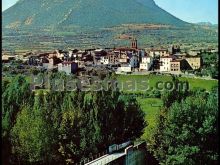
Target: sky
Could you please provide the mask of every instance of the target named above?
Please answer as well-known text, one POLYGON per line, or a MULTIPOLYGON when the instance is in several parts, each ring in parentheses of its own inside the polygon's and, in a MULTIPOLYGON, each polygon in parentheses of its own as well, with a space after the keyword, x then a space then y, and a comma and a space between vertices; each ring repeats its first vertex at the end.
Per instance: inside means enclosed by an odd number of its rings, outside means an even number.
POLYGON ((192 23, 203 22, 210 22, 214 24, 218 24, 218 0, 154 0, 156 4, 173 15, 183 20, 184 21, 192 23))
MULTIPOLYGON (((192 23, 203 22, 210 22, 214 24, 218 24, 218 0, 154 0, 158 6, 159 6, 165 10, 178 18, 182 19, 184 21, 192 23)), ((11 6, 17 2, 19 0, 2 0, 2 11, 3 11, 11 6)))

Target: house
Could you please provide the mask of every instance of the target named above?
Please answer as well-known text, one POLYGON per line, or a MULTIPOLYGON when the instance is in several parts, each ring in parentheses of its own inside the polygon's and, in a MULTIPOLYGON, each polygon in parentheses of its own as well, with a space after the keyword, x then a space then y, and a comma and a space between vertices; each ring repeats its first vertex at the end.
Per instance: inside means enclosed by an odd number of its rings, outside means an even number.
POLYGON ((41 63, 43 68, 48 69, 49 64, 49 60, 45 57, 41 58, 41 63))
POLYGON ((40 64, 40 57, 37 55, 31 54, 33 55, 29 55, 28 57, 28 61, 26 62, 30 65, 32 65, 36 66, 40 64))
POLYGON ((91 53, 83 55, 82 60, 86 62, 87 61, 93 61, 94 59, 91 53))
POLYGON ((124 63, 124 64, 128 63, 128 59, 129 59, 126 53, 122 53, 120 54, 119 55, 119 60, 118 58, 119 63, 124 63))
POLYGON ((66 57, 68 53, 67 51, 59 50, 54 51, 56 52, 56 54, 57 58, 58 58, 62 60, 65 58, 63 57, 66 57))
POLYGON ((58 65, 58 70, 59 72, 62 71, 66 73, 68 75, 72 73, 76 73, 78 69, 78 63, 76 63, 72 61, 68 61, 60 63, 58 65))
POLYGON ((20 55, 15 55, 15 60, 19 60, 23 61, 24 57, 24 55, 22 54, 18 54, 20 55))
POLYGON ((117 68, 117 73, 131 73, 132 71, 132 67, 129 65, 127 64, 123 64, 125 65, 121 65, 121 66, 117 68))
POLYGON ((70 57, 74 54, 75 54, 80 50, 76 49, 70 49, 68 53, 69 57, 70 57))
POLYGON ((182 69, 182 65, 180 64, 182 64, 182 60, 180 59, 181 60, 178 59, 170 61, 170 71, 173 73, 180 73, 182 69))
POLYGON ((145 56, 141 58, 141 62, 139 68, 141 70, 147 70, 148 71, 152 65, 153 63, 153 58, 149 56, 147 56, 149 57, 145 56))
POLYGON ((49 58, 49 60, 48 69, 52 69, 56 68, 57 64, 61 63, 63 61, 61 60, 55 56, 51 58, 49 58))
POLYGON ((103 56, 107 55, 107 52, 105 50, 101 49, 97 49, 93 51, 95 55, 96 56, 100 56, 98 57, 103 56))
POLYGON ((161 57, 160 60, 160 72, 169 72, 171 68, 169 67, 171 66, 170 63, 173 59, 170 55, 169 57, 161 57))
POLYGON ((109 64, 109 60, 108 56, 101 56, 100 59, 100 63, 105 65, 109 64))
POLYGON ((2 61, 3 63, 7 63, 11 61, 11 60, 15 60, 15 56, 5 55, 2 56, 2 61))
POLYGON ((109 64, 118 64, 119 62, 118 55, 114 54, 116 53, 110 52, 107 54, 109 60, 109 64))
POLYGON ((201 58, 199 57, 188 57, 184 59, 189 63, 189 64, 193 70, 198 69, 201 67, 201 58))
POLYGON ((169 56, 168 50, 166 49, 160 48, 162 49, 152 49, 149 51, 149 55, 152 57, 156 57, 154 56, 160 57, 164 57, 169 56))
POLYGON ((172 55, 179 59, 183 59, 187 57, 188 55, 185 53, 177 53, 172 55))
POLYGON ((57 55, 56 51, 49 53, 48 58, 58 57, 57 56, 57 55))

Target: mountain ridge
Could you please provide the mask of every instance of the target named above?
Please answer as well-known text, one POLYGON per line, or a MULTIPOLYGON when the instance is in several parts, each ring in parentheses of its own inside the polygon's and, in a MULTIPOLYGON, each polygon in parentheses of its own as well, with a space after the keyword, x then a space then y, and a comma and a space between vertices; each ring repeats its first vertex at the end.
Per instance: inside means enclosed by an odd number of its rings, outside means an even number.
POLYGON ((162 9, 152 0, 117 0, 119 1, 111 0, 37 0, 19 0, 16 4, 3 12, 2 19, 3 17, 2 23, 3 27, 45 27, 74 26, 109 27, 116 26, 122 24, 136 24, 145 23, 162 24, 166 24, 176 26, 183 26, 189 24, 179 19, 162 9))

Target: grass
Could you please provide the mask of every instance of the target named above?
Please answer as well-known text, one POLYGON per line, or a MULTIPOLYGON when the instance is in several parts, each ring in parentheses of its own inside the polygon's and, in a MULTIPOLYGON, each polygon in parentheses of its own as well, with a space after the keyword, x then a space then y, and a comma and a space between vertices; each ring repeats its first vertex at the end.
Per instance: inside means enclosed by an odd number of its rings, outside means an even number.
MULTIPOLYGON (((118 79, 120 87, 121 90, 127 92, 136 93, 143 92, 143 89, 146 89, 146 86, 148 86, 151 88, 156 88, 156 84, 159 82, 163 82, 164 85, 165 83, 166 82, 172 82, 172 77, 167 75, 119 75, 117 79, 118 79), (142 87, 144 86, 145 88, 142 87)), ((208 80, 192 78, 179 77, 179 80, 182 81, 188 81, 189 83, 189 88, 191 89, 198 88, 202 88, 208 90, 206 91, 210 91, 212 87, 217 86, 218 84, 218 80, 208 80)), ((163 85, 162 86, 159 87, 162 87, 163 85)))
POLYGON ((159 114, 160 110, 160 106, 162 106, 162 100, 157 98, 142 98, 138 97, 137 100, 139 103, 142 109, 145 114, 145 121, 147 121, 147 127, 145 127, 144 133, 141 138, 148 141, 151 141, 152 133, 153 129, 157 128, 156 127, 156 124, 157 118, 159 114))
MULTIPOLYGON (((152 133, 153 133, 157 123, 157 116, 158 118, 160 112, 160 108, 162 105, 162 100, 158 98, 147 98, 137 97, 137 101, 138 101, 141 107, 141 108, 145 114, 145 121, 149 124, 145 128, 144 133, 141 138, 141 139, 145 140, 149 143, 153 142, 153 137, 152 133)), ((167 81, 172 81, 172 77, 171 76, 157 75, 119 75, 118 77, 118 81, 122 83, 122 82, 135 80, 137 82, 144 80, 146 81, 149 80, 148 85, 152 87, 156 87, 155 86, 158 81, 166 82, 167 81)), ((218 85, 218 80, 205 80, 201 79, 191 78, 180 77, 179 80, 182 81, 188 81, 190 86, 190 89, 199 88, 203 88, 207 90, 207 91, 211 90, 212 87, 218 85)), ((129 91, 125 89, 122 91, 134 93, 137 92, 142 92, 139 90, 133 91, 129 91)))
POLYGON ((203 88, 207 90, 208 91, 210 91, 212 87, 217 86, 218 84, 218 80, 208 80, 200 79, 192 78, 180 77, 179 79, 182 81, 186 81, 186 79, 189 83, 191 89, 198 88, 203 88))

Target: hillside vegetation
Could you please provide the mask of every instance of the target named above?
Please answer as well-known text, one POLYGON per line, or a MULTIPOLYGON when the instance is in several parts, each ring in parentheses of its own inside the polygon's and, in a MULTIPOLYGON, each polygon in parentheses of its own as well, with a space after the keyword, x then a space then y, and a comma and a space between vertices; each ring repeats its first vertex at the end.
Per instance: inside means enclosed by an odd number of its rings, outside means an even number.
POLYGON ((3 13, 3 26, 12 28, 17 27, 52 27, 75 26, 104 27, 109 27, 118 25, 122 24, 135 23, 145 23, 166 24, 178 26, 182 26, 188 24, 173 16, 156 5, 153 0, 89 0, 37 0, 20 0, 13 6, 4 12, 3 13))

